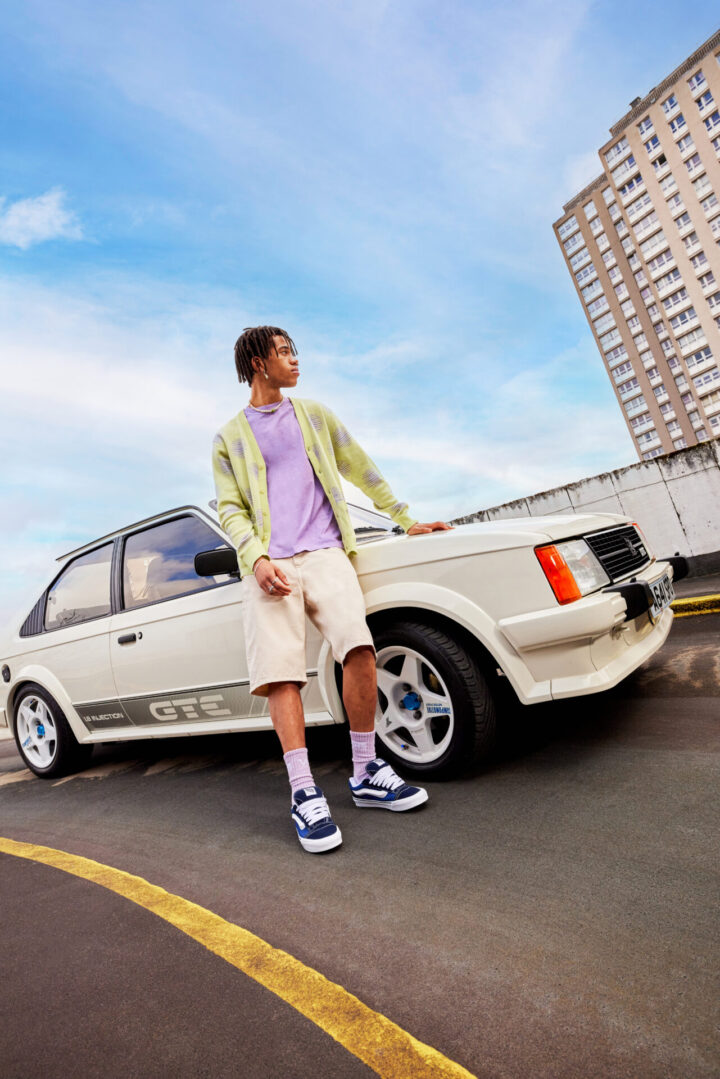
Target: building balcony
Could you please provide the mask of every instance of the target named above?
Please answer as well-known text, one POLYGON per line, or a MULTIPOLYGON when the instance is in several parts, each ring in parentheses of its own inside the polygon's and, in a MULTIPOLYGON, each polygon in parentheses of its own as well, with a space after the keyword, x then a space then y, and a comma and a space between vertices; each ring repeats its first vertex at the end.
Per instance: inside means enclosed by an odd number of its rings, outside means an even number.
POLYGON ((639 399, 636 401, 632 401, 626 411, 626 415, 630 418, 635 415, 637 415, 647 410, 647 402, 643 399, 639 399))

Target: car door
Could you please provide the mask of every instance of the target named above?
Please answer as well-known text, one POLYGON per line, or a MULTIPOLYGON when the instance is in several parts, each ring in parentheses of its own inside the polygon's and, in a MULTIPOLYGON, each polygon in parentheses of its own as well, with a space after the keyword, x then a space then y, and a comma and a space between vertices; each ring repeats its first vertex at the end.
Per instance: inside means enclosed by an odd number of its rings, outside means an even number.
POLYGON ((239 578, 227 574, 200 578, 194 570, 194 555, 226 545, 221 536, 195 513, 186 512, 141 528, 123 536, 118 568, 118 609, 110 621, 110 652, 117 694, 131 723, 149 733, 149 728, 162 727, 166 733, 193 733, 193 728, 217 730, 264 726, 256 720, 268 715, 267 700, 250 695, 246 660, 239 578))
MULTIPOLYGON (((125 718, 117 698, 110 658, 109 631, 111 616, 111 570, 115 542, 110 541, 80 555, 68 562, 48 588, 44 606, 42 632, 29 638, 25 659, 34 668, 45 669, 59 681, 87 731, 91 732, 108 726, 123 725, 125 718)), ((75 733, 82 738, 83 731, 79 730, 75 733)))

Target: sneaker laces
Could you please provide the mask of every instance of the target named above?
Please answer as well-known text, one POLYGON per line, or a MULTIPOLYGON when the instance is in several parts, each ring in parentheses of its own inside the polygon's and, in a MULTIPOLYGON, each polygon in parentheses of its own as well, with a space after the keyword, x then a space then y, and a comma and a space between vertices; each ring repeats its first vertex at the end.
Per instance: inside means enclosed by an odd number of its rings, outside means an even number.
POLYGON ((395 773, 390 764, 386 764, 377 770, 371 778, 372 784, 391 790, 396 789, 405 785, 404 781, 395 773))
POLYGON ((299 814, 310 826, 324 819, 330 819, 330 813, 327 801, 324 796, 317 796, 294 806, 295 812, 299 814))

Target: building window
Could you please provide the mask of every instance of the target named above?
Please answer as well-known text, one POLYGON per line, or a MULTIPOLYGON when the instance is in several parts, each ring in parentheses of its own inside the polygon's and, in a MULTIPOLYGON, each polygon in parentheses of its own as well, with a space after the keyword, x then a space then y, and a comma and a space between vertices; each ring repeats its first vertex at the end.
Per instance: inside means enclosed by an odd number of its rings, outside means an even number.
MULTIPOLYGON (((699 282, 702 288, 705 289, 711 285, 715 283, 715 279, 713 271, 708 271, 699 278, 699 282)), ((720 293, 717 293, 714 295, 720 297, 720 293)))
POLYGON ((568 239, 564 241, 563 246, 567 254, 569 254, 579 246, 584 244, 584 239, 581 233, 578 231, 568 239))
POLYGON ((686 127, 686 122, 682 113, 678 113, 676 117, 669 122, 670 129, 673 134, 677 134, 686 127))
POLYGON ((592 200, 583 207, 587 220, 589 221, 597 215, 598 211, 593 201, 592 200))
MULTIPOLYGON (((687 289, 683 287, 662 301, 664 307, 667 312, 678 306, 689 299, 687 289)), ((672 275, 666 275, 669 277, 672 275)))
MULTIPOLYGON (((701 251, 690 259, 692 266, 697 271, 708 263, 707 257, 703 251, 701 251)), ((695 237, 695 242, 697 242, 697 238, 695 232, 691 235, 695 237)), ((685 239, 691 239, 689 237, 685 239)))
POLYGON ((632 301, 633 300, 629 299, 621 304, 621 308, 623 315, 627 318, 635 314, 635 309, 632 301))
POLYGON ((686 359, 686 363, 689 368, 698 366, 713 359, 713 354, 709 346, 706 346, 694 353, 686 359))
POLYGON ((693 153, 685 162, 686 167, 690 173, 701 166, 701 161, 700 157, 698 153, 693 153))
POLYGON ((653 123, 652 119, 648 115, 637 125, 639 133, 642 136, 646 135, 653 127, 653 123))
POLYGON ((701 201, 701 207, 707 216, 718 204, 718 199, 714 192, 710 195, 701 201))
POLYGON ((718 368, 714 368, 706 372, 693 378, 693 383, 698 390, 702 390, 703 387, 720 381, 720 371, 718 368))
POLYGON ((603 189, 602 194, 603 198, 607 206, 608 204, 614 200, 614 194, 611 188, 610 187, 603 189))
POLYGON ((699 327, 677 339, 677 343, 681 350, 684 350, 697 341, 701 341, 704 343, 706 340, 703 328, 699 327))
POLYGON ((655 273, 665 265, 674 261, 674 256, 670 250, 667 250, 648 262, 648 268, 651 273, 655 273))
POLYGON ((693 306, 690 307, 678 314, 670 320, 670 324, 674 330, 678 330, 689 323, 697 319, 697 315, 693 306))
MULTIPOLYGON (((681 193, 677 191, 668 201, 668 207, 671 213, 672 213, 685 207, 681 193)), ((573 241, 566 241, 569 243, 573 241)))
POLYGON ((614 284, 617 282, 622 280, 621 270, 616 265, 611 267, 608 271, 608 276, 611 282, 614 284))
POLYGON ((640 251, 646 259, 648 254, 658 248, 667 244, 667 240, 662 229, 660 229, 656 234, 649 239, 640 244, 640 251))
POLYGON ((628 182, 618 189, 619 196, 624 199, 632 193, 636 189, 643 185, 643 180, 642 175, 638 173, 638 174, 629 180, 628 182))
MULTIPOLYGON (((710 296, 707 301, 711 311, 713 311, 720 306, 720 291, 710 296)), ((707 276, 713 276, 711 271, 707 276)))
POLYGON ((691 134, 689 133, 677 141, 677 148, 682 154, 695 146, 694 141, 691 134))
POLYGON ((579 284, 590 277, 595 276, 596 272, 592 262, 590 264, 574 275, 579 284))
POLYGON ((704 122, 707 130, 710 133, 714 132, 717 128, 720 128, 720 111, 716 109, 710 116, 705 118, 704 122))
POLYGON ((608 309, 609 305, 605 296, 601 295, 600 297, 588 305, 588 312, 593 319, 608 309))
POLYGON ((558 228, 558 234, 560 239, 564 239, 578 227, 577 218, 573 215, 558 228))
POLYGON ((603 226, 600 217, 596 216, 590 223, 590 228, 593 236, 597 237, 599 233, 603 231, 603 226))
POLYGON ((702 70, 698 70, 688 81, 688 85, 692 93, 698 90, 704 85, 706 84, 706 80, 702 70))
POLYGON ((611 312, 597 319, 597 320, 594 324, 595 333, 601 334, 615 325, 615 319, 611 312))
POLYGON ((660 383, 658 386, 654 387, 653 392, 656 397, 667 395, 667 391, 664 384, 660 383))
POLYGON ((653 153, 660 148, 660 142, 659 138, 657 134, 654 134, 649 140, 645 142, 645 148, 649 155, 653 153))
POLYGON ((637 164, 632 153, 614 170, 611 175, 616 187, 618 187, 621 181, 626 175, 630 175, 637 171, 637 164))
POLYGON ((706 90, 701 96, 697 98, 696 103, 698 107, 701 111, 705 108, 714 103, 714 99, 710 90, 706 90))
POLYGON ((589 253, 587 247, 583 247, 582 250, 570 258, 570 264, 573 269, 578 269, 585 260, 587 258, 589 258, 589 253))
MULTIPOLYGON (((683 244, 688 252, 699 243, 698 234, 694 231, 683 238, 683 244)), ((707 261, 707 259, 703 257, 703 261, 707 261)), ((692 263, 695 265, 694 259, 692 263)))
POLYGON ((610 166, 620 158, 628 150, 629 146, 628 140, 626 136, 623 136, 619 142, 605 152, 605 158, 608 165, 610 166))
POLYGON ((676 267, 656 280, 655 284, 658 291, 661 291, 673 284, 678 283, 683 283, 679 269, 676 267))
POLYGON ((676 95, 672 94, 662 103, 663 110, 667 116, 671 115, 678 106, 676 95))
POLYGON ((675 222, 679 230, 681 230, 691 225, 691 221, 690 216, 688 212, 685 212, 676 218, 675 217, 675 222))
POLYGON ((676 189, 677 185, 674 176, 670 173, 660 181, 660 186, 661 190, 666 197, 676 189))
POLYGON ((627 215, 631 222, 639 217, 644 212, 647 207, 652 207, 652 201, 650 195, 646 192, 645 192, 627 207, 627 215))
POLYGON ((662 153, 652 162, 655 173, 659 173, 663 171, 667 164, 666 154, 662 153))

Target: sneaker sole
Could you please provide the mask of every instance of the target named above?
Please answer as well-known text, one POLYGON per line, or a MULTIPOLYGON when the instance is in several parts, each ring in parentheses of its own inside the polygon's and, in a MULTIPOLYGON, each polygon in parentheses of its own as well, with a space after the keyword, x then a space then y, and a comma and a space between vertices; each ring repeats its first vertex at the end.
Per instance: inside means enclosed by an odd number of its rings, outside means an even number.
POLYGON ((309 839, 303 838, 298 835, 298 839, 305 850, 312 853, 320 853, 334 848, 338 846, 342 843, 342 836, 339 828, 336 833, 330 836, 319 839, 309 839))
POLYGON ((408 798, 397 801, 384 801, 359 798, 353 795, 353 801, 356 806, 366 808, 380 808, 387 809, 391 811, 400 812, 409 810, 427 802, 429 797, 427 791, 422 789, 415 795, 408 798))

